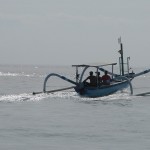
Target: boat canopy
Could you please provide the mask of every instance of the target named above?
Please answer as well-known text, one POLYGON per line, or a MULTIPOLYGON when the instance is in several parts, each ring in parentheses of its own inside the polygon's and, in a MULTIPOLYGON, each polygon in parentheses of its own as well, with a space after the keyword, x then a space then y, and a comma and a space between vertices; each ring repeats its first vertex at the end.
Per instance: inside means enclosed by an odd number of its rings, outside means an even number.
POLYGON ((76 67, 76 83, 81 83, 82 81, 83 76, 85 72, 87 69, 87 68, 91 67, 95 67, 97 69, 97 73, 98 71, 101 67, 107 66, 111 66, 112 70, 111 75, 112 73, 112 79, 113 77, 113 69, 114 65, 118 64, 116 63, 95 63, 97 64, 93 63, 91 64, 86 64, 76 65, 72 65, 72 67, 76 67), (84 67, 84 68, 80 76, 80 80, 79 78, 79 74, 78 71, 79 67, 84 67))
POLYGON ((99 68, 100 67, 112 65, 116 65, 118 63, 98 63, 94 64, 96 63, 92 63, 90 64, 86 64, 76 65, 72 65, 72 67, 98 67, 99 68))

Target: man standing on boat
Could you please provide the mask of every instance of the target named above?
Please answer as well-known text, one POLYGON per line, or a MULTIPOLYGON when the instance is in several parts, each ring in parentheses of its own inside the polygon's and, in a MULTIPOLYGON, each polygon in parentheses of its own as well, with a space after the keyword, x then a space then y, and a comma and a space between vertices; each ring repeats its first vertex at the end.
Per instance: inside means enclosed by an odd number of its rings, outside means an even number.
POLYGON ((89 76, 82 82, 89 86, 94 86, 94 88, 97 84, 97 80, 96 76, 94 76, 92 71, 89 72, 90 76, 89 76), (90 82, 91 83, 86 82, 88 79, 90 82))
POLYGON ((105 73, 102 77, 102 83, 105 85, 110 85, 111 78, 109 77, 111 76, 109 76, 107 71, 105 71, 105 73))

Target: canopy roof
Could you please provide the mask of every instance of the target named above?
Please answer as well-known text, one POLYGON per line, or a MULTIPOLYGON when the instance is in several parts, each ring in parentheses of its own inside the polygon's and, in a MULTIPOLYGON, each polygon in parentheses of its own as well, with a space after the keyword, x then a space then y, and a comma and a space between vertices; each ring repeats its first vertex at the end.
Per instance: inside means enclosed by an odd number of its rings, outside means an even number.
POLYGON ((72 65, 72 67, 100 67, 112 65, 116 65, 118 63, 92 63, 90 64, 86 64, 76 65, 72 65))

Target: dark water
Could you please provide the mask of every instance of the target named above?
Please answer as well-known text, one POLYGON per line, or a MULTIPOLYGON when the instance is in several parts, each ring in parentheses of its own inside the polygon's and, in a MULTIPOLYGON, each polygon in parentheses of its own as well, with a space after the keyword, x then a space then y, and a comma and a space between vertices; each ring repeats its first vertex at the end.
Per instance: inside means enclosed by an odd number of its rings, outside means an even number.
MULTIPOLYGON (((0 148, 3 150, 13 149, 11 150, 24 150, 28 149, 43 150, 47 149, 56 150, 119 150, 150 150, 150 96, 130 96, 129 89, 109 96, 98 98, 88 99, 90 98, 81 98, 72 90, 48 94, 32 95, 32 92, 42 91, 44 78, 47 74, 52 72, 59 73, 72 79, 75 77, 74 71, 71 67, 49 66, 16 66, 0 65, 0 81, 1 85, 0 98, 0 148)), ((146 74, 133 80, 134 94, 150 91, 150 74, 146 74)), ((50 89, 69 86, 71 85, 56 78, 52 78, 49 82, 48 87, 50 89)), ((137 69, 137 71, 141 71, 141 69, 137 69)))

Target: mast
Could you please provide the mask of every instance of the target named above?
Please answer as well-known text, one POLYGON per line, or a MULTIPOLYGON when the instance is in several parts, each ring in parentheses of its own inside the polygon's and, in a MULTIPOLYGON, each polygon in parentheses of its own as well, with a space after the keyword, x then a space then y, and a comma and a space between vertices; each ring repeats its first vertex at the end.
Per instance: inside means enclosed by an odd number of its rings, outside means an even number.
POLYGON ((121 70, 122 68, 121 72, 122 70, 122 76, 124 76, 124 66, 123 53, 123 45, 121 41, 121 36, 118 40, 118 42, 120 45, 120 50, 118 51, 121 55, 121 70))

